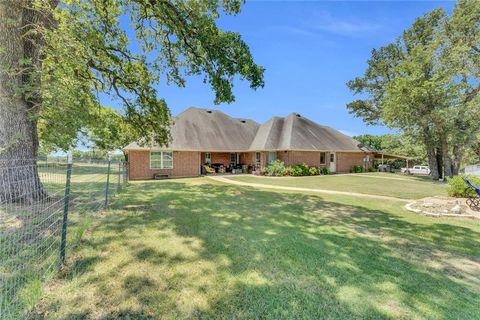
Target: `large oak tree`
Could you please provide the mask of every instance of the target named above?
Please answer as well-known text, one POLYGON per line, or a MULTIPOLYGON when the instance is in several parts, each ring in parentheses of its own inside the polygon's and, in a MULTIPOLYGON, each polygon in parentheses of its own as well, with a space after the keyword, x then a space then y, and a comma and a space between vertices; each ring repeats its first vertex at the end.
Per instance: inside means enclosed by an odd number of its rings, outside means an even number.
POLYGON ((368 123, 382 123, 388 126, 401 129, 406 135, 416 138, 425 148, 433 178, 437 179, 443 175, 450 176, 457 174, 465 151, 474 144, 480 132, 480 94, 480 7, 475 0, 461 0, 455 7, 450 17, 441 9, 434 10, 421 17, 393 43, 379 49, 374 49, 364 76, 356 78, 348 83, 349 88, 356 94, 365 94, 362 98, 348 104, 351 113, 362 118, 368 123))
POLYGON ((8 170, 3 170, 0 179, 0 190, 10 190, 4 193, 10 200, 27 198, 31 200, 45 196, 35 168, 29 161, 36 158, 40 139, 58 148, 67 149, 72 145, 81 129, 94 126, 96 119, 106 114, 99 103, 98 94, 111 95, 119 99, 123 107, 122 117, 134 135, 164 145, 168 140, 170 115, 166 102, 160 98, 154 86, 161 81, 184 87, 187 75, 202 75, 215 94, 215 103, 235 101, 232 88, 235 76, 247 80, 253 90, 263 86, 263 68, 255 63, 248 47, 238 33, 224 31, 218 28, 216 21, 221 14, 238 14, 243 0, 6 0, 0 0, 0 160, 3 167, 8 163, 8 170))

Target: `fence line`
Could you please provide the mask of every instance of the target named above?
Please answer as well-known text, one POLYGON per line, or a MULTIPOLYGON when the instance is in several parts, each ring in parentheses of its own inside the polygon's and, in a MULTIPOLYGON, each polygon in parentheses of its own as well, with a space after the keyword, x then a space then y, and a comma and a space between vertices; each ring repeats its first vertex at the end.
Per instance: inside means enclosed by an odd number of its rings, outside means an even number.
POLYGON ((44 281, 53 276, 63 264, 71 249, 77 244, 85 230, 85 222, 97 212, 108 206, 112 199, 128 182, 127 163, 120 161, 84 161, 78 162, 38 160, 11 159, 9 160, 0 160, 0 319, 16 319, 24 317, 27 311, 35 304, 41 293, 41 288, 44 281))

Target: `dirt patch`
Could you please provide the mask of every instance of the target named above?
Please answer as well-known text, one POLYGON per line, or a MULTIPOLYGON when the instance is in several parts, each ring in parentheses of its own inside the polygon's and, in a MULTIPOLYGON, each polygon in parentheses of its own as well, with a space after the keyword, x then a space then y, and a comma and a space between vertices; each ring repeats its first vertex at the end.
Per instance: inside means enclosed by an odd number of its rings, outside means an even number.
POLYGON ((463 218, 480 219, 480 211, 473 211, 466 203, 467 199, 463 198, 443 197, 438 196, 434 197, 430 197, 410 202, 404 207, 410 211, 423 214, 428 216, 439 217, 456 217, 463 218))

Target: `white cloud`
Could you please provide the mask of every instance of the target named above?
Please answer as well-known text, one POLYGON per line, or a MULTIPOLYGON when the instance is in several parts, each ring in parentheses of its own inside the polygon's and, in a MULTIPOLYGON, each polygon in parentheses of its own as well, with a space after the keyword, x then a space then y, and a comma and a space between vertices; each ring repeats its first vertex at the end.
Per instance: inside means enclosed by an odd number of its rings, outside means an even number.
POLYGON ((329 12, 322 11, 318 12, 315 12, 311 17, 306 19, 305 22, 300 25, 295 26, 283 25, 274 27, 275 30, 289 34, 304 36, 317 36, 325 32, 346 36, 356 36, 365 33, 375 31, 381 29, 382 25, 376 22, 359 21, 355 19, 345 19, 333 17, 329 12))

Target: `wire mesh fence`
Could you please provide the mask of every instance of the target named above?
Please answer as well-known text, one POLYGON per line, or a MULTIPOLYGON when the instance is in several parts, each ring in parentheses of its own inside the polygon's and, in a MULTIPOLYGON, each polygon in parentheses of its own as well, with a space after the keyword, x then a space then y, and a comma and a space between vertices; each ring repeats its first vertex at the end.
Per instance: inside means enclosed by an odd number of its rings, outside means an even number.
POLYGON ((116 161, 86 161, 70 163, 65 160, 21 160, 12 159, 0 161, 0 319, 19 319, 35 304, 41 293, 42 284, 60 268, 69 250, 79 242, 84 231, 93 219, 95 213, 105 208, 116 194, 126 185, 128 178, 126 162, 116 161))

